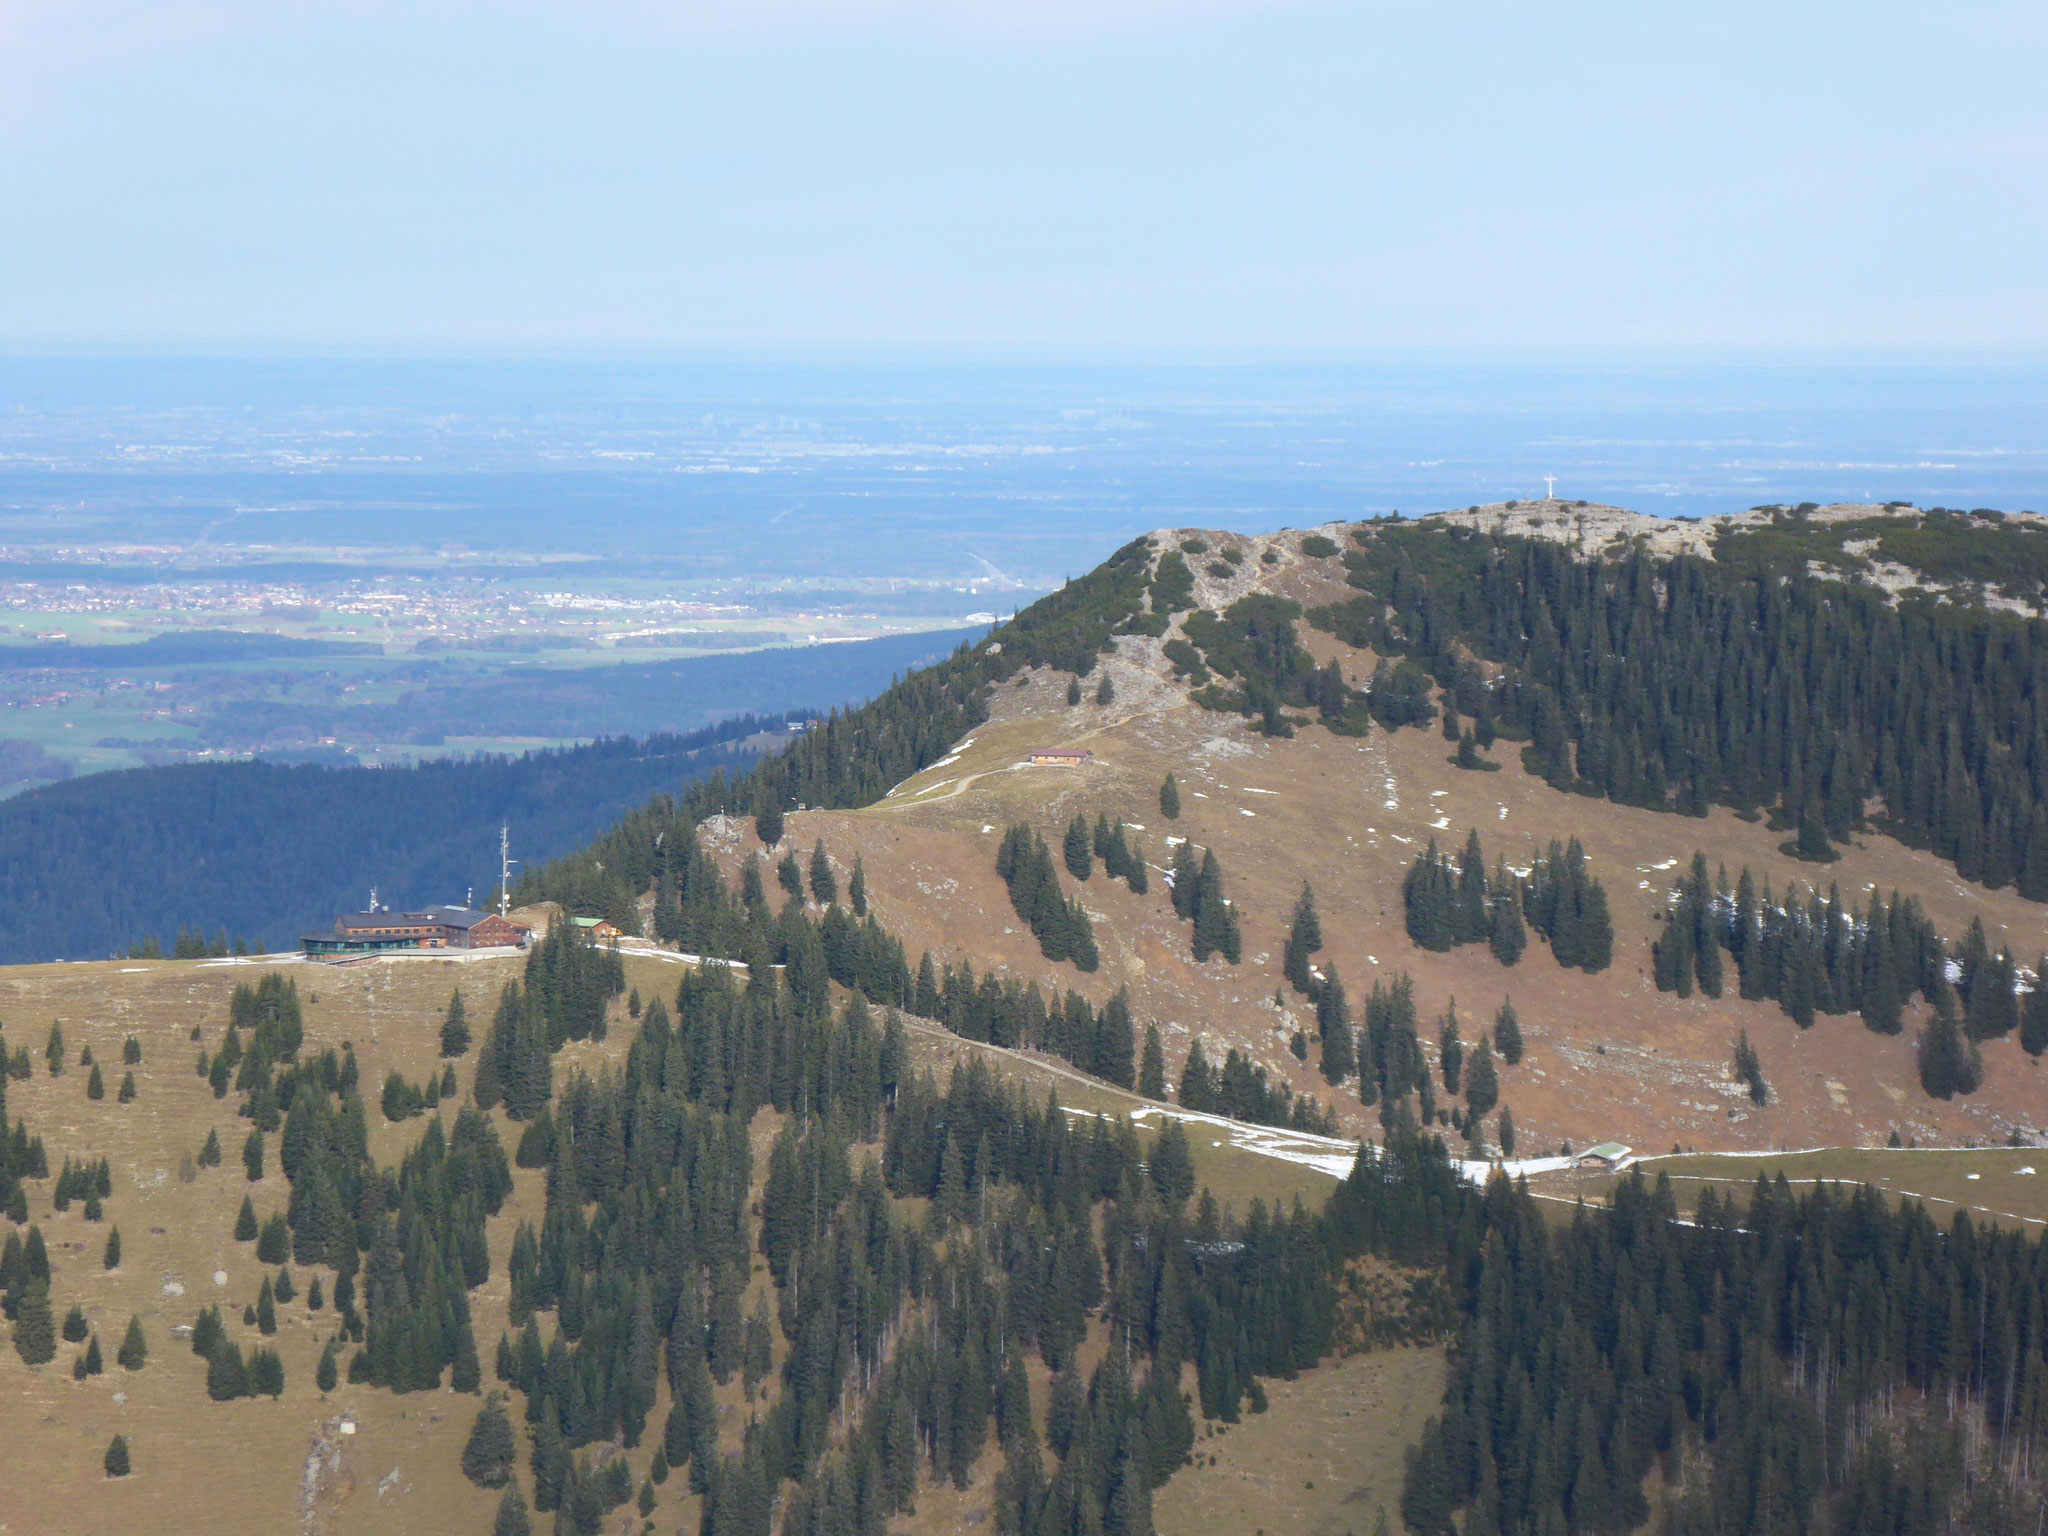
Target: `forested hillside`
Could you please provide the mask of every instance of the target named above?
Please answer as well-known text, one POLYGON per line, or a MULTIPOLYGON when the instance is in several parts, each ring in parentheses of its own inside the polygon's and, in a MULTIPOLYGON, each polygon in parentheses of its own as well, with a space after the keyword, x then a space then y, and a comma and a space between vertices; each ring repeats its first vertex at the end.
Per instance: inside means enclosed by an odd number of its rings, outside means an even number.
POLYGON ((88 776, 0 802, 0 962, 104 957, 154 935, 169 954, 175 934, 189 927, 279 949, 365 903, 372 886, 391 904, 482 901, 497 885, 499 827, 509 822, 517 855, 539 860, 575 847, 654 794, 747 761, 740 743, 763 725, 744 719, 689 735, 608 741, 566 750, 377 770, 249 762, 140 769, 88 776))
MULTIPOLYGON (((1396 523, 1249 538, 1178 530, 1135 542, 979 643, 747 764, 725 737, 575 853, 528 868, 515 894, 615 921, 634 941, 600 948, 565 922, 523 958, 301 969, 193 1012, 210 976, 169 965, 3 979, 35 1035, 0 1048, 23 1117, 0 1143, 1 1283, 28 1396, 61 1366, 89 1385, 121 1320, 87 1285, 123 1263, 116 1222, 169 1242, 86 1125, 141 1138, 159 1101, 183 1104, 210 1227, 188 1238, 240 1288, 157 1303, 192 1333, 147 1387, 176 1411, 139 1422, 133 1454, 160 1467, 219 1426, 279 1435, 290 1496, 348 1519, 430 1529, 424 1504, 349 1502, 357 1475, 440 1489, 434 1528, 586 1536, 628 1527, 721 1536, 901 1536, 985 1526, 999 1536, 1234 1536, 1238 1526, 1154 1520, 1162 1488, 1215 1486, 1217 1442, 1338 1357, 1420 1346, 1448 1383, 1400 1481, 1336 1506, 1326 1526, 1432 1536, 2039 1535, 2048 1431, 2048 1263, 2034 1162, 2048 1013, 2025 959, 2048 633, 2038 618, 1815 574, 1803 519, 1763 518, 1798 559, 1614 540, 1396 523), (1592 1174, 1578 1155, 1825 1144, 1866 1171, 1889 1140, 2010 1145, 1997 1189, 1974 1162, 1938 1197, 1772 1180, 1592 1174), (152 987, 135 1036, 66 1037, 83 991, 152 987), (292 1408, 379 1428, 352 1463, 305 1440, 292 1408), (216 1112, 242 1142, 242 1174, 224 1174, 216 1112), (1915 768, 1930 730, 1943 742, 1924 802, 1915 768)), ((79 1441, 48 1414, 38 1444, 79 1441)))

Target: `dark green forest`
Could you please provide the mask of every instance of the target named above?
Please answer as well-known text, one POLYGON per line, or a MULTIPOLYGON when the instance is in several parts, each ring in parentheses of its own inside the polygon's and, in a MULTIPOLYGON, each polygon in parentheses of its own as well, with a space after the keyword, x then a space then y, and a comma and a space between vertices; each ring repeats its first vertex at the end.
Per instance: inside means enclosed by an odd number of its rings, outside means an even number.
MULTIPOLYGON (((1952 861, 1963 878, 2048 901, 2048 622, 1912 594, 1894 602, 1877 588, 1809 575, 1797 516, 1781 529, 1729 549, 1727 560, 1655 559, 1637 547, 1591 562, 1545 539, 1488 536, 1442 524, 1378 521, 1359 526, 1344 565, 1361 596, 1309 613, 1309 623, 1425 670, 1446 690, 1448 707, 1489 733, 1524 742, 1523 762, 1561 790, 1690 815, 1720 803, 1800 831, 1800 856, 1814 859, 1866 823, 1952 861)), ((1945 518, 1908 532, 1945 570, 1998 572, 2025 589, 2039 538, 2019 541, 1994 519, 1945 518)))
POLYGON ((485 899, 498 883, 498 828, 509 821, 516 856, 536 861, 575 848, 655 793, 746 763, 743 738, 782 724, 742 719, 690 735, 605 741, 578 748, 373 770, 249 762, 136 769, 79 778, 0 802, 0 963, 110 956, 151 935, 167 954, 183 928, 224 929, 275 948, 295 947, 302 932, 329 926, 337 912, 362 908, 373 885, 391 906, 485 899))

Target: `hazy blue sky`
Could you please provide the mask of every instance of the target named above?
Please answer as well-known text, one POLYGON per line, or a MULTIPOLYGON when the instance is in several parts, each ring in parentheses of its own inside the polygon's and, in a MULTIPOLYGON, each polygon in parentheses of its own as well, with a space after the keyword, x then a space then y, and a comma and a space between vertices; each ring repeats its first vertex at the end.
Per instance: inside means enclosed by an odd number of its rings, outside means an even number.
POLYGON ((122 342, 471 346, 1196 348, 1667 347, 1982 349, 2048 347, 2048 4, 1599 3, 1290 4, 987 0, 982 3, 378 3, 374 0, 0 0, 0 345, 122 342))

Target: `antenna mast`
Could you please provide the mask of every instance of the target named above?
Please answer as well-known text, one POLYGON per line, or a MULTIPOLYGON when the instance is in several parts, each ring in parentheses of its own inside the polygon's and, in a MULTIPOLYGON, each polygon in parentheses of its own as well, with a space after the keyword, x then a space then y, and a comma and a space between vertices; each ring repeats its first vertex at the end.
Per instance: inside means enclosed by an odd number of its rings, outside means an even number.
POLYGON ((509 857, 509 823, 502 823, 501 828, 501 878, 499 914, 502 918, 508 916, 510 871, 514 862, 509 857))
POLYGON ((1546 500, 1555 500, 1555 477, 1551 475, 1546 475, 1545 478, 1547 491, 1546 500))

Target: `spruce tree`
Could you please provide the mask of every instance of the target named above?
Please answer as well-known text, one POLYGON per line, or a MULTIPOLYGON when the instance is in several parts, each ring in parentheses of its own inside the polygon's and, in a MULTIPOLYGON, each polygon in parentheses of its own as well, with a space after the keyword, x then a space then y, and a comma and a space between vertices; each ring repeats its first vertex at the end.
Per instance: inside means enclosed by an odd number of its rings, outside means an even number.
POLYGON ((1321 1070, 1325 1080, 1334 1086, 1343 1084, 1357 1067, 1357 1054, 1346 994, 1336 966, 1333 962, 1328 966, 1324 980, 1317 994, 1317 1017, 1321 1046, 1321 1070))
POLYGON ((1296 905, 1284 953, 1283 973, 1296 990, 1305 996, 1312 994, 1314 979, 1310 970, 1310 956, 1323 948, 1323 937, 1310 886, 1306 882, 1296 905))
POLYGON ((138 1316, 131 1315, 131 1319, 116 1357, 119 1364, 126 1370, 132 1372, 141 1370, 145 1365, 148 1353, 145 1335, 138 1316))
POLYGON ((245 1141, 243 1155, 246 1177, 249 1182, 260 1182, 265 1176, 264 1139, 261 1131, 252 1129, 245 1141))
POLYGON ((198 1167, 218 1167, 222 1161, 222 1150, 219 1139, 217 1129, 210 1129, 206 1140, 201 1149, 197 1159, 198 1167))
POLYGON ((1495 959, 1505 966, 1514 966, 1526 950, 1527 936, 1523 913, 1520 882, 1508 875, 1503 864, 1497 868, 1488 923, 1489 948, 1495 959))
POLYGON ((1460 1095, 1464 1053, 1453 997, 1449 1003, 1439 1031, 1439 1064, 1447 1097, 1456 1098, 1460 1095))
POLYGON ((74 1303, 65 1316, 62 1326, 62 1336, 65 1341, 71 1343, 80 1343, 85 1341, 89 1332, 89 1324, 81 1305, 74 1303))
POLYGON ((1159 804, 1162 815, 1169 820, 1178 820, 1181 810, 1181 801, 1179 789, 1174 775, 1169 771, 1162 783, 1159 796, 1159 804))
POLYGON ((867 917, 869 908, 863 858, 857 854, 848 889, 849 902, 855 917, 867 917))
POLYGON ((1938 987, 1933 1016, 1921 1032, 1917 1049, 1918 1071, 1924 1089, 1930 1096, 1946 1100, 1957 1094, 1970 1095, 1982 1084, 1982 1060, 1977 1046, 1964 1032, 1953 988, 1944 980, 1938 987))
POLYGON ((1189 1137, 1183 1124, 1176 1118, 1165 1118, 1154 1141, 1147 1167, 1148 1178, 1169 1210, 1179 1210, 1193 1193, 1196 1180, 1189 1137))
POLYGON ((1075 879, 1085 881, 1091 877, 1093 870, 1091 843, 1088 826, 1085 817, 1077 813, 1069 824, 1064 838, 1063 855, 1066 868, 1075 879))
POLYGON ((1184 920, 1194 917, 1199 899, 1200 872, 1192 843, 1186 839, 1175 844, 1171 883, 1172 906, 1177 916, 1184 920))
POLYGON ((2028 1054, 2038 1057, 2048 1050, 2048 956, 2044 956, 2037 966, 2035 985, 2025 998, 2020 1028, 2020 1044, 2028 1054))
POLYGON ((1494 1053, 1486 1037, 1482 1035, 1470 1054, 1463 1073, 1467 1117, 1475 1124, 1493 1110, 1499 1098, 1499 1078, 1494 1062, 1494 1053))
POLYGON ((338 1381, 338 1368, 337 1364, 338 1344, 334 1338, 330 1338, 323 1349, 316 1371, 316 1387, 323 1395, 333 1391, 338 1381))
POLYGON ((1511 1109, 1503 1105, 1498 1119, 1497 1134, 1503 1159, 1512 1159, 1515 1154, 1516 1133, 1511 1109))
POLYGON ((470 1047, 472 1038, 466 1015, 466 1007, 460 988, 453 990, 441 1030, 440 1039, 440 1054, 445 1058, 458 1058, 466 1054, 470 1047))
POLYGON ((517 1451, 517 1442, 500 1394, 493 1391, 478 1413, 461 1455, 460 1463, 463 1474, 478 1487, 501 1488, 511 1482, 517 1451))
POLYGON ((1070 679, 1066 694, 1066 701, 1069 707, 1078 706, 1082 701, 1083 693, 1081 684, 1078 676, 1070 679))
POLYGON ((131 1470, 130 1450, 126 1436, 117 1434, 112 1437, 103 1459, 103 1466, 108 1478, 120 1478, 128 1476, 131 1470))
POLYGON ((97 1336, 93 1334, 90 1338, 82 1363, 85 1376, 96 1376, 102 1374, 104 1369, 103 1357, 97 1336))
POLYGON ((209 1359, 207 1378, 208 1396, 215 1401, 232 1401, 248 1395, 248 1384, 245 1365, 238 1347, 229 1339, 221 1335, 214 1344, 209 1359))
POLYGON ((1495 1018, 1493 1029, 1494 1047, 1508 1064, 1515 1065, 1521 1061, 1524 1050, 1524 1043, 1517 1016, 1510 999, 1505 998, 1495 1018))
POLYGON ((813 897, 820 905, 829 906, 836 902, 838 893, 836 877, 833 871, 821 837, 816 840, 809 866, 809 882, 813 897))
POLYGON ((86 1087, 86 1095, 89 1100, 103 1100, 105 1096, 105 1087, 104 1078, 100 1067, 96 1062, 92 1067, 86 1087))
POLYGON ((497 1509, 491 1536, 533 1536, 528 1506, 518 1484, 514 1481, 506 1489, 497 1509))
POLYGON ((32 1276, 18 1284, 12 1294, 15 1309, 14 1330, 14 1347, 23 1361, 32 1366, 46 1363, 54 1358, 56 1350, 56 1334, 49 1298, 49 1282, 47 1276, 32 1276))
POLYGON ((110 1231, 103 1253, 103 1267, 107 1270, 111 1271, 120 1268, 122 1254, 122 1245, 118 1226, 113 1226, 110 1231))
POLYGON ((779 801, 765 797, 756 814, 756 830, 761 842, 771 848, 781 842, 784 828, 784 814, 779 801))
POLYGON ((1162 1102, 1166 1095, 1163 1043, 1156 1023, 1148 1023, 1139 1074, 1137 1091, 1143 1097, 1162 1102))

